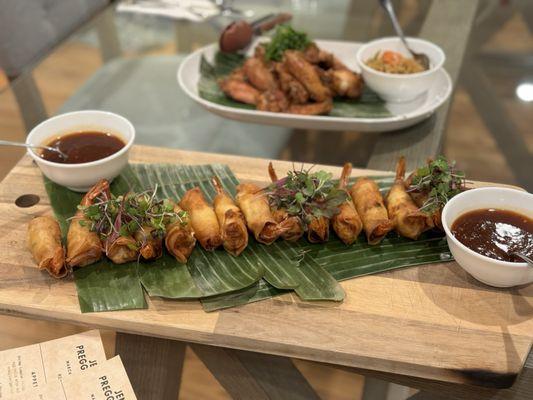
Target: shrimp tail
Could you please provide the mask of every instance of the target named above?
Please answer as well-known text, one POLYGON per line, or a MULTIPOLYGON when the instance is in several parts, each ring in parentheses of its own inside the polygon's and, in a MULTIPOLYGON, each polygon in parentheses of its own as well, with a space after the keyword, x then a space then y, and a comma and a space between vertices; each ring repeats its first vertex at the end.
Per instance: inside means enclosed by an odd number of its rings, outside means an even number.
POLYGON ((405 157, 401 156, 398 161, 397 163, 396 170, 396 181, 403 181, 405 176, 406 166, 405 157))
POLYGON ((347 186, 352 170, 352 164, 350 163, 345 163, 343 167, 341 175, 339 181, 339 188, 343 189, 347 186))
POLYGON ((211 180, 213 185, 215 188, 217 193, 219 194, 223 194, 224 192, 224 190, 221 182, 218 176, 214 175, 211 180))
POLYGON ((268 169, 268 171, 271 181, 274 182, 278 181, 278 178, 275 170, 273 166, 272 162, 269 162, 268 169))
POLYGON ((101 179, 86 193, 81 202, 81 206, 88 206, 92 204, 95 198, 99 196, 100 194, 105 193, 109 198, 110 196, 109 181, 105 179, 101 179))

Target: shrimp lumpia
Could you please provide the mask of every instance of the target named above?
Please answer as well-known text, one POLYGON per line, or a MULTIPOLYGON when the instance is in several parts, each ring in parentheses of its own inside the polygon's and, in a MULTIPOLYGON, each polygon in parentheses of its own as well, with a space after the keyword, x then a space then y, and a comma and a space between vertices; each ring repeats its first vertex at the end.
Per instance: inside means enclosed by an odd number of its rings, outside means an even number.
POLYGON ((412 239, 417 239, 420 234, 432 226, 431 218, 419 209, 407 192, 404 179, 405 175, 405 160, 402 156, 397 163, 395 182, 391 188, 386 198, 387 209, 389 216, 393 223, 395 230, 402 236, 412 239))
POLYGON ((367 178, 359 178, 351 188, 350 192, 356 209, 363 223, 363 227, 369 244, 378 244, 393 227, 384 204, 383 198, 376 183, 372 180, 367 178))
MULTIPOLYGON (((281 236, 284 240, 291 241, 296 241, 301 238, 304 234, 304 227, 300 217, 296 216, 290 216, 284 207, 279 207, 271 210, 274 220, 278 223, 281 232, 281 236)), ((271 162, 270 161, 268 168, 269 175, 273 183, 277 183, 278 179, 277 175, 271 162)))
MULTIPOLYGON (((81 267, 91 264, 99 260, 102 256, 103 250, 98 233, 91 231, 91 221, 85 217, 82 210, 78 210, 75 215, 71 220, 67 234, 67 263, 70 268, 76 266, 81 267)), ((105 191, 109 189, 109 182, 104 179, 95 184, 95 186, 89 190, 83 198, 80 204, 82 206, 89 206, 93 203, 94 199, 105 191)))
POLYGON ((314 243, 323 243, 329 241, 329 219, 323 216, 319 217, 314 217, 309 223, 307 227, 308 231, 307 232, 307 237, 309 242, 314 243))
MULTIPOLYGON (((347 245, 351 244, 356 240, 362 229, 363 225, 360 217, 349 194, 347 192, 348 198, 344 203, 339 205, 339 212, 332 217, 332 227, 339 238, 347 245)), ((350 163, 346 163, 343 168, 339 183, 339 188, 345 190, 349 178, 351 174, 352 166, 350 163)))
POLYGON ((196 240, 193 233, 188 215, 184 215, 183 210, 176 204, 173 211, 180 216, 180 218, 166 225, 165 245, 170 254, 172 254, 180 263, 186 263, 196 244, 196 240))
POLYGON ((248 228, 253 234, 257 241, 268 245, 274 242, 280 235, 280 231, 277 223, 274 219, 269 206, 268 201, 265 195, 257 185, 250 183, 237 185, 237 193, 236 200, 245 217, 248 228))
POLYGON ((245 249, 248 243, 248 233, 244 216, 239 208, 228 194, 224 190, 219 179, 215 176, 212 180, 217 192, 213 202, 214 210, 220 226, 223 245, 224 249, 232 255, 237 256, 245 249))
POLYGON ((115 238, 110 238, 104 242, 106 256, 115 264, 121 264, 137 260, 139 253, 139 246, 137 242, 133 236, 119 236, 115 238))
POLYGON ((180 207, 188 213, 190 218, 191 224, 197 239, 205 250, 212 251, 222 244, 222 240, 219 223, 216 215, 213 209, 207 202, 200 188, 196 187, 186 192, 180 203, 180 207))
POLYGON ((162 256, 163 248, 163 237, 157 233, 155 228, 148 226, 143 226, 135 232, 134 237, 139 247, 139 252, 143 259, 148 260, 156 259, 162 256))
POLYGON ((66 276, 68 272, 65 261, 65 251, 61 242, 61 234, 59 225, 55 218, 48 216, 39 216, 30 221, 28 228, 27 243, 35 261, 37 262, 39 269, 46 269, 53 277, 60 278, 66 276))

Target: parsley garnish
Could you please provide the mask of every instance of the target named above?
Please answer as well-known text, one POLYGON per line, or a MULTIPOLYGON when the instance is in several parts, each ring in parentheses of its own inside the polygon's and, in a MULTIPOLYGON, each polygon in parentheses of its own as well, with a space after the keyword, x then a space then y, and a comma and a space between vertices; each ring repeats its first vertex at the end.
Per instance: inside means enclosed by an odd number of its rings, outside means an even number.
POLYGON ((291 25, 279 25, 276 30, 274 35, 269 43, 266 44, 265 58, 268 60, 281 61, 284 52, 289 49, 298 50, 304 50, 310 43, 306 33, 294 30, 291 25))
POLYGON ((450 162, 443 156, 439 156, 436 160, 428 162, 426 166, 419 168, 413 176, 409 190, 410 192, 423 193, 427 195, 427 199, 420 209, 429 214, 440 209, 454 196, 465 190, 465 173, 455 169, 455 162, 450 162))

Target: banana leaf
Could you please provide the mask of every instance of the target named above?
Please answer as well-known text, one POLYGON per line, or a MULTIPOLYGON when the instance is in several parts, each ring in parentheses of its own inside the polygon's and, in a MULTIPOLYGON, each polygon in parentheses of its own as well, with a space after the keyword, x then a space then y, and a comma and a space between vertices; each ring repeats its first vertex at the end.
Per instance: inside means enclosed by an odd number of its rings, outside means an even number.
MULTIPOLYGON (((218 81, 227 76, 230 72, 244 63, 245 58, 243 55, 217 52, 214 60, 212 64, 202 56, 200 67, 200 79, 198 83, 198 90, 199 96, 214 103, 230 107, 254 110, 255 106, 238 102, 230 98, 223 93, 219 86, 218 81)), ((365 86, 361 97, 358 99, 334 98, 333 108, 329 114, 331 116, 353 118, 384 118, 392 115, 386 107, 385 102, 381 99, 375 93, 365 86)))
MULTIPOLYGON (((267 247, 256 242, 251 238, 249 246, 240 257, 232 257, 222 250, 207 252, 197 246, 186 265, 179 264, 174 258, 166 254, 158 260, 146 263, 133 263, 117 266, 106 260, 77 270, 75 276, 81 312, 142 308, 146 307, 143 291, 143 286, 149 295, 177 299, 199 298, 206 312, 257 301, 293 291, 304 300, 326 300, 341 301, 344 297, 344 292, 337 281, 363 275, 381 272, 396 268, 430 262, 452 260, 445 239, 439 234, 428 234, 416 242, 391 234, 378 246, 369 246, 362 237, 351 246, 346 246, 334 237, 324 245, 310 244, 304 240, 294 243, 279 241, 267 247)), ((216 192, 209 180, 216 174, 229 194, 235 195, 237 180, 226 165, 193 166, 158 164, 133 164, 111 185, 112 193, 119 194, 132 190, 157 189, 157 197, 179 199, 190 188, 198 185, 211 202, 216 192)), ((82 196, 46 180, 46 187, 54 210, 65 233, 68 225, 67 219, 73 215, 82 196)), ((392 182, 391 176, 373 177, 383 192, 387 191, 392 182)))
MULTIPOLYGON (((89 312, 147 308, 143 290, 138 277, 138 263, 134 262, 121 265, 116 265, 106 259, 92 265, 74 270, 74 276, 81 312, 89 312)), ((57 218, 64 236, 66 236, 70 217, 75 213, 83 195, 56 184, 45 178, 45 186, 54 212, 57 218)), ((114 180, 111 186, 111 191, 116 194, 121 194, 131 190, 141 190, 138 180, 130 168, 126 168, 124 172, 114 180)))
MULTIPOLYGON (((303 241, 296 244, 291 244, 284 242, 276 242, 276 246, 283 244, 290 247, 306 259, 311 259, 319 266, 338 281, 350 279, 360 276, 379 273, 399 268, 430 263, 452 261, 452 257, 445 238, 441 232, 429 232, 424 234, 416 241, 400 237, 396 233, 391 233, 377 246, 369 246, 362 234, 354 244, 347 246, 333 235, 326 244, 313 244, 303 241)), ((211 298, 201 299, 204 310, 211 311, 237 306, 274 297, 288 292, 277 281, 272 279, 267 272, 264 278, 259 283, 244 290, 227 295, 216 296, 211 298)), ((376 182, 384 196, 394 181, 394 177, 390 176, 371 176, 376 182)), ((284 277, 279 271, 273 271, 275 278, 292 284, 299 282, 301 278, 293 275, 289 278, 284 277)), ((351 183, 356 181, 352 178, 351 183)), ((295 292, 300 295, 294 287, 295 292)))
MULTIPOLYGON (((181 265, 171 257, 167 255, 163 258, 163 268, 159 268, 160 260, 150 263, 145 263, 139 271, 141 281, 149 294, 172 298, 193 298, 217 295, 245 288, 257 282, 264 274, 264 267, 251 249, 246 249, 237 259, 221 249, 209 253, 197 245, 186 265, 181 265)), ((224 188, 230 193, 234 193, 236 180, 227 166, 218 165, 198 166, 193 166, 158 164, 133 164, 132 168, 144 188, 157 188, 158 197, 163 198, 180 199, 186 191, 196 186, 200 187, 208 201, 212 201, 216 193, 210 181, 215 174, 219 177, 224 188)))

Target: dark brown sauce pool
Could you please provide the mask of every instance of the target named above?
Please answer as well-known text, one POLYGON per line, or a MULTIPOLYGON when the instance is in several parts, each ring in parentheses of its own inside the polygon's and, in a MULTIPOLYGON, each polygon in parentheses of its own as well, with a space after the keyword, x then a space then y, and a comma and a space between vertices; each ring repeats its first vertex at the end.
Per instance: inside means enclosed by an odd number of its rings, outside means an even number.
POLYGON ((506 252, 515 251, 519 251, 526 255, 533 256, 533 220, 524 215, 509 210, 493 209, 480 209, 465 213, 453 222, 451 229, 452 234, 463 244, 474 251, 478 253, 494 259, 512 262, 525 262, 515 256, 509 256, 506 252))
POLYGON ((43 150, 40 155, 45 160, 58 163, 73 164, 86 163, 102 159, 111 155, 117 152, 125 146, 125 143, 118 137, 109 133, 97 131, 81 131, 83 132, 72 133, 59 136, 44 144, 46 145, 57 148, 68 156, 65 160, 58 152, 43 150))

